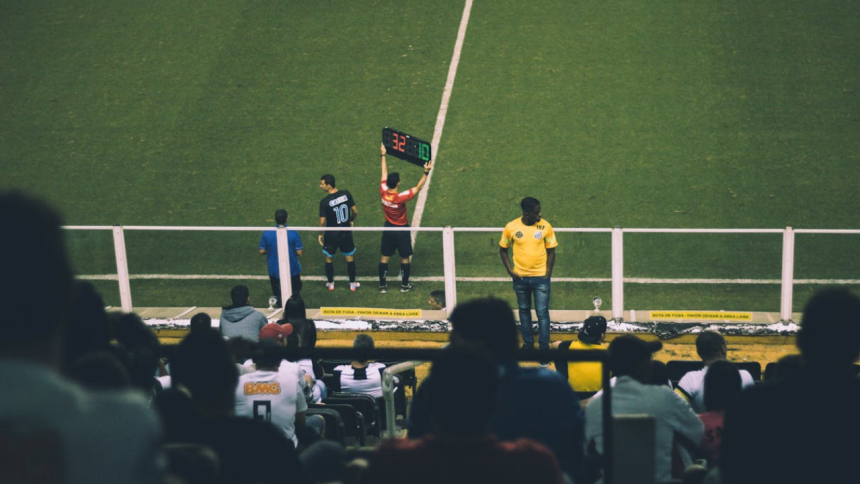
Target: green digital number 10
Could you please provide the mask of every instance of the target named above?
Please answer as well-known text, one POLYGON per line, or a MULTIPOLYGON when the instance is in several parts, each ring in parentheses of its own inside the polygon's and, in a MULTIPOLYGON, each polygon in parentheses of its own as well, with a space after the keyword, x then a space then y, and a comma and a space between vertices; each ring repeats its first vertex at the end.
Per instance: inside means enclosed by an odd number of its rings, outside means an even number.
POLYGON ((419 158, 425 161, 430 161, 430 145, 422 143, 420 144, 419 145, 419 158))

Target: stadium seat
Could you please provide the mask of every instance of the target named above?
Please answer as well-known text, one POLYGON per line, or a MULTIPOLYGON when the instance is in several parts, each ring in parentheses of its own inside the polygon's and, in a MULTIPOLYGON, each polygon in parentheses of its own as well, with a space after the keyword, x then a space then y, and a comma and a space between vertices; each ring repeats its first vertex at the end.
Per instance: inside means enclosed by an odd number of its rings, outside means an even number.
MULTIPOLYGON (((765 381, 771 380, 775 379, 778 368, 779 362, 771 362, 766 365, 764 373, 764 377, 765 381)), ((860 376, 860 365, 854 364, 855 375, 860 376)))
POLYGON ((366 445, 367 430, 363 414, 350 404, 339 404, 331 403, 329 404, 310 404, 308 409, 328 409, 333 410, 339 413, 343 422, 344 428, 344 434, 345 438, 350 438, 354 439, 362 446, 366 445))
POLYGON ((617 484, 640 484, 644 482, 653 482, 655 470, 655 453, 656 423, 654 417, 646 415, 619 415, 613 417, 613 451, 612 460, 613 482, 617 484))
POLYGON ((325 374, 332 374, 334 370, 337 366, 344 365, 349 365, 352 360, 336 359, 321 359, 320 363, 324 370, 325 374))
POLYGON ((771 362, 766 365, 764 374, 764 378, 766 381, 773 380, 775 376, 778 366, 778 362, 771 362))
POLYGON ((687 373, 691 371, 695 371, 704 368, 704 363, 700 360, 670 360, 666 365, 669 376, 674 388, 676 387, 680 379, 687 373))
POLYGON ((751 361, 746 361, 744 362, 733 362, 739 370, 745 370, 750 373, 754 381, 760 381, 762 374, 761 364, 759 362, 751 361))
POLYGON ((319 415, 324 418, 326 425, 325 436, 326 434, 326 440, 334 441, 346 446, 345 437, 345 427, 340 413, 335 410, 324 408, 315 408, 309 407, 306 412, 306 415, 319 415))
POLYGON ((326 404, 346 404, 351 405, 361 412, 364 417, 368 436, 379 437, 384 423, 381 419, 381 415, 378 402, 373 396, 359 393, 353 393, 333 392, 322 402, 326 404))
MULTIPOLYGON (((669 379, 672 381, 673 387, 677 387, 678 382, 687 372, 699 370, 704 367, 704 363, 699 360, 671 360, 666 365, 669 375, 669 379)), ((746 361, 742 362, 733 362, 739 370, 745 370, 750 373, 754 381, 760 381, 762 372, 760 363, 753 361, 746 361)))
MULTIPOLYGON (((401 377, 405 377, 408 381, 412 380, 412 389, 414 394, 417 383, 417 379, 413 368, 412 370, 397 374, 396 378, 401 382, 397 384, 394 394, 395 415, 399 415, 406 416, 408 404, 405 392, 405 386, 402 382, 401 377)), ((323 381, 326 385, 330 393, 339 392, 348 393, 343 391, 341 383, 341 371, 333 369, 331 374, 327 374, 323 377, 323 381)), ((385 424, 385 416, 386 412, 385 407, 384 398, 380 398, 378 401, 379 410, 382 416, 383 428, 385 424)))
POLYGON ((333 371, 330 373, 327 371, 323 377, 323 381, 328 389, 329 393, 336 392, 342 392, 341 381, 341 371, 333 371))

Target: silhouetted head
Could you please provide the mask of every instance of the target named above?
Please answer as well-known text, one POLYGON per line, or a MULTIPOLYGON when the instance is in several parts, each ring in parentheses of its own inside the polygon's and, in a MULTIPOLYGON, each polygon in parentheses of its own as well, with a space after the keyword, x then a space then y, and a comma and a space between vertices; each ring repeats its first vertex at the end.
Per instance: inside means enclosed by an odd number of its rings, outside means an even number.
POLYGON ((719 360, 710 365, 704 379, 704 403, 707 411, 723 411, 727 409, 741 393, 742 389, 742 382, 739 370, 734 364, 723 360, 719 360))
POLYGON ((797 345, 809 366, 847 367, 854 363, 860 355, 860 298, 848 289, 841 287, 832 287, 821 290, 813 295, 805 307, 801 326, 797 336, 797 345))
POLYGON ((485 349, 498 362, 510 360, 513 356, 517 349, 517 326, 511 307, 503 300, 493 297, 487 297, 472 300, 457 305, 451 314, 450 320, 452 328, 450 339, 452 346, 466 346, 485 349))

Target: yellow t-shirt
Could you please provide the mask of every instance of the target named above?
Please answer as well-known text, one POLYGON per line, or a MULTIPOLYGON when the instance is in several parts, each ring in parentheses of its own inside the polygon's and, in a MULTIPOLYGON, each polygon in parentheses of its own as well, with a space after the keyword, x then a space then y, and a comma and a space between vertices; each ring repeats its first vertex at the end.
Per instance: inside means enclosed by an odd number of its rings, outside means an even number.
MULTIPOLYGON (((595 392, 602 389, 602 362, 568 362, 568 380, 574 391, 581 392, 595 392)), ((606 347, 599 344, 589 344, 578 340, 571 342, 569 350, 604 350, 606 347)))
POLYGON ((550 223, 544 219, 531 226, 524 225, 520 217, 506 225, 499 243, 502 248, 513 247, 513 270, 516 275, 522 277, 541 277, 546 275, 547 249, 555 248, 558 243, 550 223))

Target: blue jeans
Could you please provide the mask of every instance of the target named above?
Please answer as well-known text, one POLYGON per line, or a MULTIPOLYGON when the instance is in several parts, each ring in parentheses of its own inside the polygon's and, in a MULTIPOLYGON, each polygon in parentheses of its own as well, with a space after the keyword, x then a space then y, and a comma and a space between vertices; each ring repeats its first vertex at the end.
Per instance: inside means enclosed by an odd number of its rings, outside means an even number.
POLYGON ((513 287, 516 294, 519 312, 520 326, 523 341, 526 346, 534 345, 534 339, 532 331, 531 302, 533 295, 534 301, 534 307, 538 318, 539 336, 539 349, 549 349, 550 333, 549 302, 550 298, 550 279, 543 277, 515 277, 513 281, 513 287))

